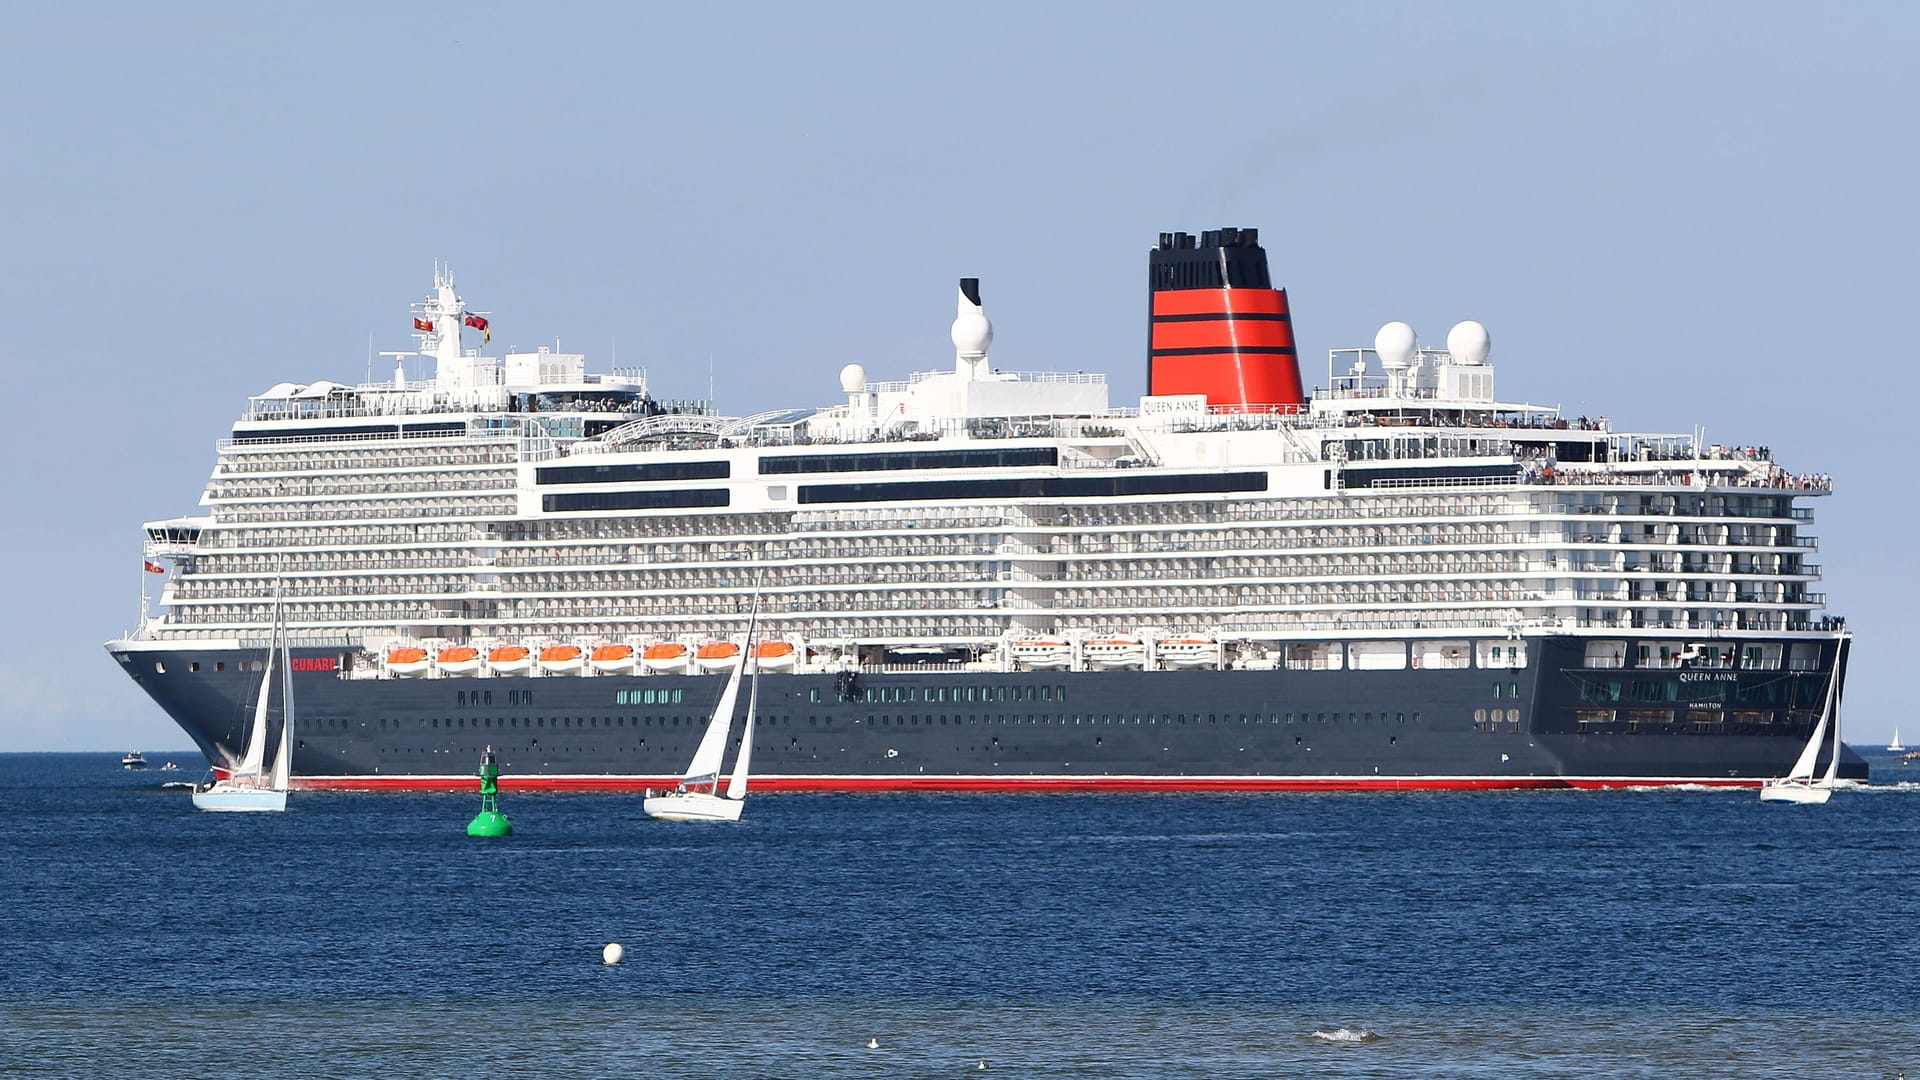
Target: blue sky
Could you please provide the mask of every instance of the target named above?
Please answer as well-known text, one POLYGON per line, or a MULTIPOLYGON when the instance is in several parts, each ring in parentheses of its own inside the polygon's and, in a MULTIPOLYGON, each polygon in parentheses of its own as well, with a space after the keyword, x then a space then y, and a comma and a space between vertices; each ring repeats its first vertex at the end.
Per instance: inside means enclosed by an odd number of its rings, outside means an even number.
POLYGON ((1145 253, 1161 230, 1256 226, 1291 297, 1307 382, 1324 383, 1326 349, 1368 343, 1381 322, 1405 318, 1436 346, 1459 318, 1488 324, 1503 398, 1556 404, 1624 426, 1770 445, 1787 469, 1832 473, 1839 493, 1817 504, 1825 592, 1860 635, 1849 690, 1850 738, 1870 744, 1900 722, 1896 683, 1918 598, 1908 553, 1915 487, 1903 444, 1916 378, 1897 331, 1913 310, 1920 16, 1895 5, 1217 4, 737 5, 9 5, 0 10, 0 298, 12 444, 7 616, 0 619, 0 750, 176 747, 186 742, 99 647, 135 621, 142 520, 193 512, 220 438, 250 395, 284 379, 365 379, 369 349, 409 348, 407 304, 426 294, 434 259, 449 260, 469 301, 493 312, 494 348, 552 343, 648 369, 657 395, 703 397, 710 364, 725 412, 832 402, 841 365, 858 361, 879 379, 948 363, 953 280, 980 276, 1001 368, 1108 371, 1119 403, 1142 391, 1145 253))

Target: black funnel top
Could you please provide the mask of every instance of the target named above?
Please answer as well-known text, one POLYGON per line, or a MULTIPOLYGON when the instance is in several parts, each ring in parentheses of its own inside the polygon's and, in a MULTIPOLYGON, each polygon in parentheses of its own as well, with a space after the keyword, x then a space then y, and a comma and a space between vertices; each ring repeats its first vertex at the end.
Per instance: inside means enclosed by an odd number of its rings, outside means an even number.
POLYGON ((1272 288, 1265 252, 1258 242, 1258 230, 1251 228, 1225 228, 1203 232, 1198 238, 1184 232, 1160 233, 1159 245, 1150 255, 1150 290, 1155 291, 1233 288, 1272 288))

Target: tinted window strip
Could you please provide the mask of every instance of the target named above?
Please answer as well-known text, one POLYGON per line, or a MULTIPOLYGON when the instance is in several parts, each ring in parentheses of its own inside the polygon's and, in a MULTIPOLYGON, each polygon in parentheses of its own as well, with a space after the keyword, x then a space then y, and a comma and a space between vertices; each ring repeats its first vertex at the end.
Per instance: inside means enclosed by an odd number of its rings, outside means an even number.
POLYGON ((543 511, 554 512, 725 507, 729 505, 728 489, 696 489, 691 490, 596 492, 542 495, 543 511))
POLYGON ((907 451, 888 453, 795 455, 761 457, 759 464, 760 474, 829 473, 955 468, 1048 467, 1058 465, 1058 449, 1054 447, 1028 447, 995 450, 907 451))
POLYGON ((1092 498, 1129 496, 1267 491, 1269 483, 1266 472, 1246 473, 1110 477, 1057 477, 852 484, 806 485, 799 488, 798 499, 801 504, 835 502, 866 502, 959 499, 1092 498))
POLYGON ((536 483, 543 485, 725 479, 730 477, 730 463, 726 461, 697 461, 618 465, 544 467, 536 469, 536 483))

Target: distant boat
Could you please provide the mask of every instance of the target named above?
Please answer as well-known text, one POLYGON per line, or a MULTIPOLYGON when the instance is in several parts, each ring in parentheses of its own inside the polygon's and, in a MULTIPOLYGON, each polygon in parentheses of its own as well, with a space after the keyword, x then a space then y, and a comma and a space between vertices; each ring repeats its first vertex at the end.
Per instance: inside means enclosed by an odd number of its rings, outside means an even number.
POLYGON ((169 760, 164 763, 160 768, 160 771, 176 771, 180 768, 177 764, 169 760))
POLYGON ((132 750, 122 756, 121 762, 123 769, 140 770, 148 768, 148 764, 142 752, 137 750, 132 750))
MULTIPOLYGON (((719 790, 719 770, 723 760, 741 679, 749 663, 741 662, 734 666, 682 782, 674 792, 645 798, 642 811, 657 819, 687 821, 739 821, 748 785, 758 686, 759 664, 754 662, 743 739, 724 795, 719 790)), ((753 636, 757 620, 758 594, 749 621, 746 645, 737 655, 753 657, 753 636)))
POLYGON ((1900 753, 1906 751, 1906 748, 1902 743, 1898 727, 1895 727, 1892 738, 1887 748, 1888 752, 1900 753))
POLYGON ((276 596, 273 637, 255 705, 253 720, 241 763, 193 792, 192 801, 197 809, 221 812, 262 812, 285 811, 290 777, 290 758, 294 728, 294 703, 292 691, 290 654, 282 608, 276 596), (268 717, 270 700, 276 673, 276 660, 282 689, 282 720, 280 740, 270 774, 264 770, 265 749, 269 733, 268 717))
POLYGON ((1767 781, 1761 788, 1761 801, 1806 804, 1825 804, 1836 785, 1837 770, 1842 748, 1837 692, 1842 652, 1850 635, 1843 632, 1822 713, 1806 745, 1786 777, 1767 781), (1824 774, 1816 779, 1814 772, 1817 760, 1828 739, 1829 727, 1832 732, 1830 757, 1824 774))

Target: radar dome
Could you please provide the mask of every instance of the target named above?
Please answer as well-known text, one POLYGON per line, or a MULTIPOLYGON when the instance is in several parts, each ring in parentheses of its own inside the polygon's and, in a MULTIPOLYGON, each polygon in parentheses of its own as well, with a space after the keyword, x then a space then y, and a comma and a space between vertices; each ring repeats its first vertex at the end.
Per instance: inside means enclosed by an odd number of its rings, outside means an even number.
POLYGON ((985 354, 991 343, 993 334, 990 322, 981 310, 962 311, 953 322, 951 330, 951 340, 957 350, 962 353, 976 355, 985 354))
POLYGON ((1491 347, 1490 335, 1485 327, 1477 321, 1465 320, 1452 327, 1447 336, 1447 350, 1456 364, 1477 365, 1485 362, 1491 347))
POLYGON ((842 368, 839 378, 843 393, 852 394, 864 392, 867 386, 867 376, 863 366, 857 363, 852 363, 842 368))
POLYGON ((1410 366, 1417 347, 1417 338, 1414 330, 1407 322, 1395 320, 1383 325, 1376 334, 1374 345, 1383 367, 1392 370, 1405 370, 1410 366))

